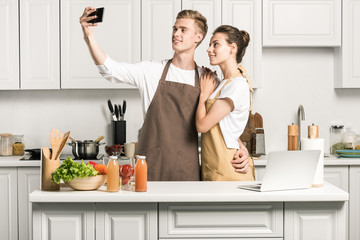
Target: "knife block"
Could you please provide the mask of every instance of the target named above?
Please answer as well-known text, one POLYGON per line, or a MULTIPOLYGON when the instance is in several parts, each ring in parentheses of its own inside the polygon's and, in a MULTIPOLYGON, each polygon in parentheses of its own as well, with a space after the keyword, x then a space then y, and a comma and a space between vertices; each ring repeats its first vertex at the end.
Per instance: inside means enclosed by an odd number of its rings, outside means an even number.
POLYGON ((112 121, 113 142, 114 145, 124 145, 124 144, 126 141, 126 122, 125 120, 121 120, 119 121, 112 121))
POLYGON ((49 156, 45 156, 42 150, 41 153, 41 190, 46 191, 55 191, 60 190, 60 184, 55 183, 51 181, 51 173, 53 173, 59 166, 60 168, 60 159, 52 160, 49 159, 49 156))

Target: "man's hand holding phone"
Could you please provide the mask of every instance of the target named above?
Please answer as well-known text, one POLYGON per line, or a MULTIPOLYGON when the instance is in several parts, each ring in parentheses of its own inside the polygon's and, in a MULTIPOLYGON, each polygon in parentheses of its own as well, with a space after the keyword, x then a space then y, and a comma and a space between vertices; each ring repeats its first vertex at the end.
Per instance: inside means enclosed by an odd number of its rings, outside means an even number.
POLYGON ((102 8, 86 7, 88 8, 85 8, 83 13, 79 20, 84 34, 85 39, 91 36, 93 32, 94 26, 95 28, 97 26, 97 22, 102 22, 104 10, 103 6, 102 8))

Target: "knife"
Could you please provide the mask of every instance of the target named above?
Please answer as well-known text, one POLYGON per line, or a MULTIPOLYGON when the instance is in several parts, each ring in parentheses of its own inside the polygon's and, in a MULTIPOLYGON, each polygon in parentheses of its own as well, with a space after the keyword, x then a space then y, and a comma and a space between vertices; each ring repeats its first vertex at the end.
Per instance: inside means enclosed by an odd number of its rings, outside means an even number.
POLYGON ((117 105, 115 103, 115 115, 117 120, 119 120, 119 109, 117 105))
POLYGON ((122 110, 123 118, 124 120, 124 116, 126 111, 126 100, 123 100, 123 107, 122 105, 123 109, 122 110))
POLYGON ((110 99, 108 101, 108 106, 110 111, 112 115, 113 120, 116 121, 117 120, 114 112, 113 106, 110 99))
POLYGON ((121 105, 122 104, 118 104, 120 117, 120 120, 123 120, 123 111, 121 105))

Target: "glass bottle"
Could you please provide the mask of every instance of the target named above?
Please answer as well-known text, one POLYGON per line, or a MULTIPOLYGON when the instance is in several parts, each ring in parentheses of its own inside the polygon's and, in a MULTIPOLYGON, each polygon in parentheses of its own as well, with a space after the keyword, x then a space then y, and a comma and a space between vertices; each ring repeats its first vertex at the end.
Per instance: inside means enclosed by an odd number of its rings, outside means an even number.
POLYGON ((343 145, 342 138, 343 137, 344 125, 331 125, 330 130, 330 153, 332 154, 336 154, 336 150, 339 150, 343 149, 343 145))
POLYGON ((120 183, 119 180, 119 165, 116 156, 110 156, 107 168, 107 192, 118 192, 120 183))
POLYGON ((135 191, 138 192, 146 192, 147 190, 147 168, 146 157, 144 156, 138 156, 135 168, 135 191))
POLYGON ((345 134, 344 132, 343 139, 344 149, 353 149, 355 148, 356 136, 355 132, 352 131, 351 128, 347 128, 345 134))
POLYGON ((13 135, 12 138, 12 151, 13 155, 19 156, 24 154, 24 146, 25 148, 24 141, 24 135, 13 135))
POLYGON ((1 138, 0 151, 0 155, 3 156, 11 156, 12 154, 12 145, 11 138, 12 134, 8 133, 2 133, 4 134, 0 134, 1 138))

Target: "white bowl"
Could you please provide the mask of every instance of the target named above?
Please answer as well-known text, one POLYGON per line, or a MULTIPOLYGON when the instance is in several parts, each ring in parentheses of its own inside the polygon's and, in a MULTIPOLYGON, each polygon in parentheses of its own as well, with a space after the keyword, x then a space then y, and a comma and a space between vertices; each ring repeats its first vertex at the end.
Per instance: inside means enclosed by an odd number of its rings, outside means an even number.
POLYGON ((94 176, 91 176, 83 178, 76 178, 70 181, 64 183, 67 185, 71 188, 75 190, 83 190, 81 191, 95 190, 102 186, 105 182, 107 178, 107 175, 98 175, 94 176))

